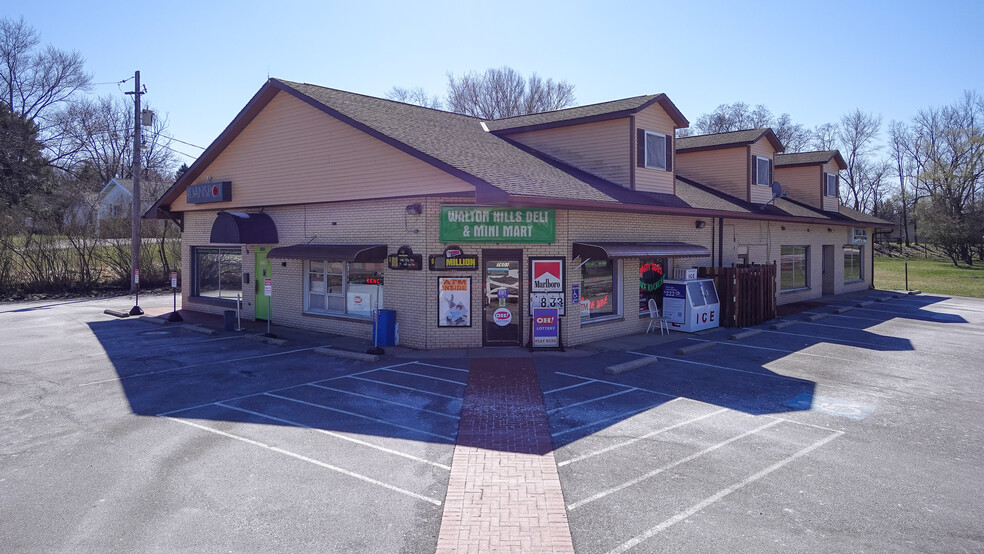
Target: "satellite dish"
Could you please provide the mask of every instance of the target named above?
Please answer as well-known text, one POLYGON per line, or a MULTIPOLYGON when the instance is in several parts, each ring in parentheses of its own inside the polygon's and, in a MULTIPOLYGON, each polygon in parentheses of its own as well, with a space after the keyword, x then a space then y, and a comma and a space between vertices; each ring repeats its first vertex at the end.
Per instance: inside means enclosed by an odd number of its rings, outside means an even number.
POLYGON ((771 185, 773 199, 777 198, 781 198, 785 196, 785 192, 783 189, 781 184, 777 181, 771 185))

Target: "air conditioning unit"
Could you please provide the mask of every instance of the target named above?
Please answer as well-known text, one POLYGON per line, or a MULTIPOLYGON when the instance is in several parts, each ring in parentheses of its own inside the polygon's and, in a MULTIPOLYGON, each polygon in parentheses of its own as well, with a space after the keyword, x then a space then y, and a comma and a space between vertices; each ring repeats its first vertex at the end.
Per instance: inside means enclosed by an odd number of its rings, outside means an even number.
POLYGON ((684 280, 688 280, 697 279, 697 268, 674 268, 674 279, 679 281, 684 280))

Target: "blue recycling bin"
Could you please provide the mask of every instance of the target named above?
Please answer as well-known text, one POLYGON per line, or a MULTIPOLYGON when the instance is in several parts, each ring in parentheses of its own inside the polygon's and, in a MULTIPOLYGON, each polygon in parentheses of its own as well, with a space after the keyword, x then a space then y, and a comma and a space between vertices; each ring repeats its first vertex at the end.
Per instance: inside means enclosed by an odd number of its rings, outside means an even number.
POLYGON ((396 342, 396 333, 395 329, 396 321, 396 310, 382 309, 378 311, 378 317, 373 326, 373 338, 377 346, 393 346, 396 342))

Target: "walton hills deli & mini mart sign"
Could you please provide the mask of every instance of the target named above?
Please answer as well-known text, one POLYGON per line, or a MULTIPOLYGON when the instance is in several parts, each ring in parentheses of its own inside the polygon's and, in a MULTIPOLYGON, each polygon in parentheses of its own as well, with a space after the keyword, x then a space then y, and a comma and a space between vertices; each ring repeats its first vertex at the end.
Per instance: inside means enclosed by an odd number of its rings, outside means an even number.
POLYGON ((555 239, 555 215, 553 209, 538 209, 460 206, 441 206, 440 241, 446 243, 473 242, 522 243, 553 243, 555 239))

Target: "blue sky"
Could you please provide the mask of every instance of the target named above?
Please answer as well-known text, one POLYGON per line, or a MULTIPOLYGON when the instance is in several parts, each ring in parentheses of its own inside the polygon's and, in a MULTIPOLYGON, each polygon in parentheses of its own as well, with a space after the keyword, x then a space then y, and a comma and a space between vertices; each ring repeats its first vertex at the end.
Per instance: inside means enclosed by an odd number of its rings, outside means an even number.
MULTIPOLYGON (((446 89, 447 75, 508 65, 519 71, 572 82, 579 105, 665 91, 690 121, 724 103, 766 104, 776 115, 785 112, 808 127, 835 120, 855 107, 881 114, 886 121, 909 119, 919 109, 951 103, 969 89, 983 93, 984 3, 978 1, 894 2, 839 1, 814 2, 652 1, 565 2, 528 0, 409 2, 372 1, 272 2, 235 1, 102 2, 55 1, 33 2, 3 0, 2 16, 25 18, 49 44, 81 52, 96 83, 93 95, 123 94, 115 82, 131 77, 137 69, 149 92, 144 98, 156 111, 167 115, 174 138, 205 147, 214 140, 270 75, 382 97, 392 86, 421 87, 441 96, 446 89)), ((195 156, 201 150, 175 143, 174 148, 195 156)))

